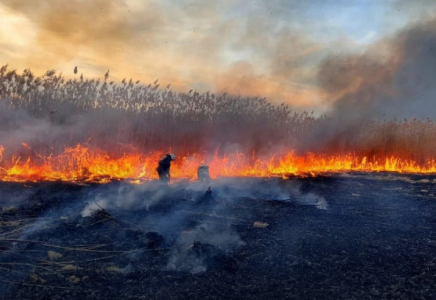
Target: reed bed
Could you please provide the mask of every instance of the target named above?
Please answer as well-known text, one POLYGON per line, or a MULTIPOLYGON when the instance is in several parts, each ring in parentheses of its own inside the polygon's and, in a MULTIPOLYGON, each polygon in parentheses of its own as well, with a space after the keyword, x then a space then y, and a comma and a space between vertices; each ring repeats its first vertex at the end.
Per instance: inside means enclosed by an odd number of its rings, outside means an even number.
POLYGON ((361 156, 395 156, 418 161, 432 158, 436 148, 436 125, 433 120, 427 119, 368 121, 352 130, 321 143, 313 143, 317 138, 315 133, 333 122, 328 115, 317 117, 311 112, 297 112, 284 103, 278 105, 260 97, 245 97, 207 92, 202 94, 197 91, 179 92, 172 90, 169 85, 162 88, 158 80, 150 84, 143 84, 132 79, 124 79, 120 84, 109 80, 109 72, 101 79, 87 79, 82 75, 69 79, 51 69, 41 76, 35 76, 29 69, 21 72, 9 69, 7 65, 0 68, 0 128, 5 132, 11 132, 23 122, 32 124, 29 119, 42 121, 60 130, 62 134, 50 135, 33 142, 32 147, 42 153, 50 153, 60 145, 64 147, 86 142, 104 150, 115 153, 124 153, 132 150, 145 152, 158 150, 175 151, 180 154, 217 151, 224 152, 268 153, 293 150, 306 153, 340 154, 351 153, 361 156))

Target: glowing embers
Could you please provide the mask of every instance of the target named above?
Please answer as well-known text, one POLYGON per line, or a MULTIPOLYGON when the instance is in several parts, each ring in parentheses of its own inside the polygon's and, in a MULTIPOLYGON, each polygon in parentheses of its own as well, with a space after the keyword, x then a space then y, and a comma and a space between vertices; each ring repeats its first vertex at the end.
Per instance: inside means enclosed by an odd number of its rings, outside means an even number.
MULTIPOLYGON (((353 155, 331 156, 310 153, 304 156, 297 156, 291 151, 284 155, 273 155, 260 157, 238 153, 224 156, 200 154, 196 153, 184 156, 180 156, 172 163, 171 172, 172 179, 196 179, 198 166, 203 163, 208 163, 212 179, 222 176, 237 177, 265 177, 280 176, 285 178, 289 176, 314 176, 324 173, 351 171, 372 172, 432 173, 436 173, 436 160, 429 160, 419 163, 394 157, 370 158, 353 155)), ((54 181, 58 180, 67 181, 104 183, 114 180, 129 180, 136 184, 143 181, 157 179, 156 167, 157 163, 164 153, 160 151, 147 154, 139 153, 126 153, 117 156, 111 155, 104 150, 92 149, 79 144, 72 148, 66 148, 61 154, 45 156, 37 154, 26 156, 21 156, 14 154, 6 157, 4 146, 0 146, 0 181, 54 181)))

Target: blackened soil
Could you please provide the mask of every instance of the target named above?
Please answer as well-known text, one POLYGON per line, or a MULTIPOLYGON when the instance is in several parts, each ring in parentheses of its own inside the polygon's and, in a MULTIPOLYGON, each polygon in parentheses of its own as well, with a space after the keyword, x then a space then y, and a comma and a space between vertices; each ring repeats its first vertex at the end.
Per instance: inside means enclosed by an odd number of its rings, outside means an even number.
MULTIPOLYGON (((0 299, 366 299, 436 299, 436 177, 381 174, 353 174, 313 179, 273 180, 253 180, 254 191, 245 195, 245 190, 232 193, 235 182, 245 186, 250 179, 235 179, 230 187, 220 185, 209 195, 199 192, 186 193, 175 187, 151 206, 137 205, 138 201, 145 201, 154 196, 146 191, 135 193, 137 203, 128 207, 119 205, 95 208, 90 216, 83 217, 83 209, 93 201, 100 203, 116 191, 129 189, 128 184, 116 183, 103 186, 82 186, 59 183, 22 184, 0 183, 0 299), (277 191, 277 187, 289 193, 289 197, 266 197, 269 189, 277 191), (189 232, 195 232, 192 240, 188 238, 189 232), (213 239, 224 234, 223 241, 213 239)), ((132 200, 128 193, 120 192, 117 197, 126 197, 125 204, 132 200)))

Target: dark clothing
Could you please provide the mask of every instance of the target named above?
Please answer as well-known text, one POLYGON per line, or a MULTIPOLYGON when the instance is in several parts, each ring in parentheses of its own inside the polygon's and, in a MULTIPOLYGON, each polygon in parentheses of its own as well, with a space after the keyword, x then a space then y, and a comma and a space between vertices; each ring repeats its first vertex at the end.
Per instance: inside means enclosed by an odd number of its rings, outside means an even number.
POLYGON ((170 178, 169 169, 164 169, 160 166, 158 166, 157 171, 159 176, 159 180, 163 182, 169 182, 170 178))
POLYGON ((168 153, 166 156, 166 157, 159 161, 159 166, 163 168, 165 170, 169 170, 171 165, 171 161, 172 161, 171 157, 168 153))
POLYGON ((157 170, 159 177, 160 180, 164 182, 169 182, 170 180, 170 170, 171 162, 172 160, 170 155, 166 155, 166 157, 159 161, 159 164, 156 170, 157 170))

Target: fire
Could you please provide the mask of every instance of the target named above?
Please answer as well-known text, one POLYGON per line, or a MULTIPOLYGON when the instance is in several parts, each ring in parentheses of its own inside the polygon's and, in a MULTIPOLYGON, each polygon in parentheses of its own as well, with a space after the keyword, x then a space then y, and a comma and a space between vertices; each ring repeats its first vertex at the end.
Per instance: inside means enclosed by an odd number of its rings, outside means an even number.
MULTIPOLYGON (((197 168, 203 162, 209 164, 211 177, 216 178, 224 176, 235 177, 265 177, 280 176, 285 178, 291 176, 315 176, 319 174, 352 171, 371 172, 436 173, 436 161, 432 159, 419 164, 415 161, 401 159, 393 156, 382 158, 359 157, 355 155, 328 156, 310 153, 304 156, 297 156, 291 151, 282 156, 257 157, 253 155, 246 155, 239 153, 225 156, 200 154, 195 154, 178 157, 173 163, 171 169, 171 175, 173 179, 195 179, 197 168)), ((38 181, 50 181, 89 182, 105 183, 114 180, 129 180, 133 182, 139 182, 157 179, 156 164, 165 153, 157 151, 146 155, 142 153, 127 153, 115 158, 105 151, 91 149, 80 144, 77 146, 65 149, 63 153, 55 156, 34 155, 25 157, 13 155, 9 158, 5 158, 5 148, 0 145, 0 180, 13 182, 38 181)), ((26 149, 32 149, 26 144, 26 149)))

